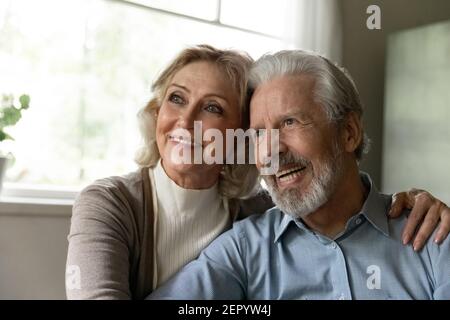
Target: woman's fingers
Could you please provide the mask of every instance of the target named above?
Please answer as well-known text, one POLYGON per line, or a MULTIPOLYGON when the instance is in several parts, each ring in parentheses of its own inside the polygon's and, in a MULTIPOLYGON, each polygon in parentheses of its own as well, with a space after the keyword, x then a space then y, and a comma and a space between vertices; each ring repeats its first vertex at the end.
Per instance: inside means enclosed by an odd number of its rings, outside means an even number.
POLYGON ((416 251, 421 250, 430 236, 434 231, 439 221, 440 217, 440 207, 442 203, 436 203, 431 206, 426 214, 422 224, 421 224, 419 229, 413 240, 413 249, 416 251))
POLYGON ((437 232, 434 240, 437 244, 441 244, 446 238, 448 235, 450 231, 450 208, 444 204, 443 205, 443 206, 440 217, 441 221, 439 228, 437 232))
POLYGON ((400 193, 395 193, 392 197, 392 201, 390 210, 388 214, 390 218, 398 218, 402 214, 404 209, 411 209, 412 207, 408 202, 407 192, 398 192, 400 193))
MULTIPOLYGON (((436 200, 427 192, 423 191, 414 196, 414 205, 410 214, 408 218, 402 234, 402 240, 403 244, 409 243, 417 228, 422 221, 425 215, 428 215, 429 211, 433 204, 436 200)), ((410 191, 406 197, 411 197, 410 191)), ((430 213, 433 215, 433 212, 430 213)), ((431 234, 430 232, 428 236, 431 234)))
POLYGON ((443 242, 450 232, 450 208, 444 203, 426 191, 414 188, 406 192, 400 192, 393 195, 392 200, 391 208, 389 212, 389 217, 394 218, 398 218, 403 213, 404 209, 412 209, 402 233, 402 242, 406 245, 413 239, 413 247, 415 251, 422 249, 428 239, 433 233, 440 221, 434 240, 435 243, 439 244, 443 242))

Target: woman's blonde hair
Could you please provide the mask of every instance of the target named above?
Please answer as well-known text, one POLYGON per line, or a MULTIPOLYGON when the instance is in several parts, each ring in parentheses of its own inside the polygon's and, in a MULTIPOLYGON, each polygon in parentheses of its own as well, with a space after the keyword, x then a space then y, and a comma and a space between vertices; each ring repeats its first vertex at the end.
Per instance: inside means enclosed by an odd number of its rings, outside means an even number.
MULTIPOLYGON (((139 111, 138 116, 139 125, 143 140, 143 144, 137 152, 135 159, 136 163, 141 167, 151 167, 156 165, 160 157, 156 142, 156 112, 160 107, 167 90, 168 85, 173 77, 180 69, 193 62, 204 61, 216 64, 220 69, 224 71, 224 75, 230 80, 239 97, 239 104, 241 112, 242 124, 243 130, 247 129, 249 124, 248 115, 248 96, 247 83, 248 73, 253 61, 248 54, 232 50, 220 50, 208 45, 200 45, 192 47, 186 48, 169 64, 152 85, 153 97, 144 108, 139 111)), ((245 198, 255 193, 259 184, 259 175, 255 165, 251 164, 225 164, 219 180, 219 190, 221 194, 229 198, 245 198)))

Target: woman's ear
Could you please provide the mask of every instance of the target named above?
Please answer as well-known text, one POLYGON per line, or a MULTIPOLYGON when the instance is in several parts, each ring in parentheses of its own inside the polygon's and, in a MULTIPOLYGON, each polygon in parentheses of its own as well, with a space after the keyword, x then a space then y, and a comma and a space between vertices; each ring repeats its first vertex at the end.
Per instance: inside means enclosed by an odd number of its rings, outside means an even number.
POLYGON ((343 144, 346 152, 353 153, 357 149, 361 142, 363 138, 363 133, 362 120, 360 116, 354 112, 350 112, 347 116, 343 130, 343 144))

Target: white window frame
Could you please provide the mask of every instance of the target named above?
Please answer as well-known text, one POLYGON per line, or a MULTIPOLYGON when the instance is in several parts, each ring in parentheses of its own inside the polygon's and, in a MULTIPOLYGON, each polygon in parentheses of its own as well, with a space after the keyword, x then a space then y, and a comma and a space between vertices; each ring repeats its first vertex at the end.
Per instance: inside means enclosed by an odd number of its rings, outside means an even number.
POLYGON ((238 27, 233 25, 222 23, 220 18, 221 16, 221 10, 222 0, 217 0, 218 5, 215 19, 211 20, 201 18, 175 12, 168 10, 157 8, 150 5, 143 4, 136 0, 108 0, 111 1, 118 2, 146 9, 155 12, 172 16, 191 20, 215 26, 218 26, 238 31, 246 32, 252 34, 266 37, 278 40, 283 40, 282 38, 269 34, 250 29, 238 27))

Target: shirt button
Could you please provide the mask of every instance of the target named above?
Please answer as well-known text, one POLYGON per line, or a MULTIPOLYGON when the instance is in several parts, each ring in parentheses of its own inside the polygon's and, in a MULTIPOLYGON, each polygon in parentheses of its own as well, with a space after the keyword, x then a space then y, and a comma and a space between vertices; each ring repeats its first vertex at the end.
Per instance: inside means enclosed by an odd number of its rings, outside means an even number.
POLYGON ((332 249, 336 249, 337 247, 336 243, 333 242, 330 246, 332 249))
POLYGON ((343 294, 341 294, 338 299, 341 300, 345 300, 345 295, 343 294))
POLYGON ((355 221, 358 226, 361 222, 361 219, 359 218, 358 217, 355 221))

